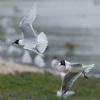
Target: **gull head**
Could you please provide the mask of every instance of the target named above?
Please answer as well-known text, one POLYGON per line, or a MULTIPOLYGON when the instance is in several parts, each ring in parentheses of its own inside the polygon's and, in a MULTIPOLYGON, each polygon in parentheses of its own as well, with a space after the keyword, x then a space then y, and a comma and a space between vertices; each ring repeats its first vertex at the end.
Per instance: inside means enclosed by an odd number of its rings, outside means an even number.
POLYGON ((11 44, 16 44, 22 46, 24 45, 23 40, 16 40, 11 44))
POLYGON ((19 40, 15 40, 12 44, 19 44, 19 40))
POLYGON ((65 66, 65 60, 61 60, 60 63, 62 66, 65 66))
POLYGON ((70 62, 69 62, 65 60, 61 60, 60 62, 60 66, 66 70, 71 70, 71 67, 70 62))

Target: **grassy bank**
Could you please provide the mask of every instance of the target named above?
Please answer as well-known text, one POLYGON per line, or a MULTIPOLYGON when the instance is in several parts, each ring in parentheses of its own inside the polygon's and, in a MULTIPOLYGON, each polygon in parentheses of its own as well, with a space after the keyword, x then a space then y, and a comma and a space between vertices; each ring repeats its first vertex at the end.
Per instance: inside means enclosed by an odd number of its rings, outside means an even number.
MULTIPOLYGON (((0 100, 60 100, 60 99, 56 97, 56 92, 58 89, 60 85, 60 78, 58 76, 54 76, 50 74, 42 74, 32 73, 34 74, 29 73, 25 73, 21 74, 18 73, 14 75, 8 74, 10 75, 0 75, 0 100)), ((74 85, 72 88, 76 92, 75 96, 68 98, 68 100, 100 100, 100 79, 93 78, 89 78, 89 80, 86 80, 82 78, 80 78, 74 85)))

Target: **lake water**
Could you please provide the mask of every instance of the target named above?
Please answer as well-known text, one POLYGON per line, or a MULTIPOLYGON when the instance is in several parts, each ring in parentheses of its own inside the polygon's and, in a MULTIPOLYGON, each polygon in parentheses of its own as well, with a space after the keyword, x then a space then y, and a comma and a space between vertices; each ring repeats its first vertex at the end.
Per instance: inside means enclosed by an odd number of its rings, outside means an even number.
MULTIPOLYGON (((54 56, 56 56, 60 59, 64 59, 65 58, 72 62, 77 62, 85 64, 89 64, 94 63, 96 67, 95 66, 94 72, 98 72, 99 74, 100 68, 100 60, 99 62, 100 54, 100 44, 99 46, 100 40, 100 6, 94 4, 93 0, 58 0, 60 1, 54 0, 49 1, 43 0, 42 2, 38 0, 37 2, 38 8, 38 15, 36 20, 33 25, 35 29, 39 32, 43 31, 44 32, 45 32, 48 38, 49 42, 48 50, 46 53, 46 57, 45 57, 50 67, 50 62, 54 56), (65 43, 69 43, 74 45, 74 49, 72 52, 73 55, 67 57, 66 52, 68 52, 68 49, 64 48, 65 43)), ((27 9, 29 9, 32 4, 33 1, 31 0, 23 2, 21 0, 19 4, 17 0, 10 0, 10 2, 5 1, 1 0, 3 1, 0 1, 0 16, 10 16, 14 21, 16 27, 15 27, 18 33, 20 33, 20 31, 18 29, 18 24, 22 16, 26 13, 27 9), (14 6, 18 6, 21 11, 16 13, 13 8, 14 6)), ((16 62, 20 62, 19 57, 20 59, 20 56, 16 56, 16 62)), ((3 58, 6 59, 6 58, 9 59, 12 57, 4 55, 3 58)), ((2 37, 2 36, 0 37, 1 39, 2 37)), ((12 58, 15 59, 15 57, 12 58)))

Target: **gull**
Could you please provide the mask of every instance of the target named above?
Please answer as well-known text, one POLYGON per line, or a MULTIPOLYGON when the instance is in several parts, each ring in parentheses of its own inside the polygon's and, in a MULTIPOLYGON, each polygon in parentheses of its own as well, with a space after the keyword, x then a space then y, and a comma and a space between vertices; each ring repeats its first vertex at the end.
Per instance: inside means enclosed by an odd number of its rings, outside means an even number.
POLYGON ((88 76, 87 78, 86 73, 90 72, 93 68, 94 66, 94 64, 88 65, 81 64, 77 63, 71 63, 66 60, 63 60, 59 61, 59 62, 57 66, 59 66, 55 68, 57 68, 57 71, 59 71, 62 79, 62 81, 61 85, 60 90, 57 91, 57 96, 63 98, 67 98, 75 94, 75 92, 70 90, 70 89, 76 80, 83 74, 84 76, 84 78, 88 79, 88 76))
POLYGON ((19 26, 21 30, 23 35, 23 39, 17 40, 12 43, 17 44, 21 46, 26 50, 32 51, 36 53, 37 53, 37 54, 42 56, 48 45, 48 41, 46 36, 44 32, 40 32, 40 33, 38 36, 34 29, 32 25, 32 24, 36 18, 37 13, 36 8, 36 4, 34 4, 34 5, 26 16, 24 16, 20 22, 19 26))

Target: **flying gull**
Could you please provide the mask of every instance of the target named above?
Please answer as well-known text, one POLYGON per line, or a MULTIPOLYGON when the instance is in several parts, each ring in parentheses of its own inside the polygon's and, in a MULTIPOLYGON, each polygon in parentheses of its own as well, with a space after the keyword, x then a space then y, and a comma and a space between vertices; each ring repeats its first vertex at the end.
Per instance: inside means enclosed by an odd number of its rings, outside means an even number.
POLYGON ((83 74, 84 78, 88 79, 88 76, 87 78, 86 73, 90 72, 94 66, 94 64, 88 65, 81 64, 77 63, 71 63, 66 60, 60 60, 62 61, 58 61, 60 62, 56 64, 58 66, 55 66, 56 70, 59 71, 62 78, 62 82, 61 85, 60 90, 57 91, 57 96, 63 98, 67 98, 75 94, 75 92, 70 90, 70 89, 76 80, 83 74))
POLYGON ((46 36, 44 32, 40 32, 39 36, 35 31, 32 25, 32 24, 36 18, 37 14, 36 8, 36 4, 34 4, 34 5, 27 15, 23 17, 19 25, 20 28, 23 34, 23 38, 19 40, 17 40, 14 42, 12 43, 17 44, 21 46, 26 50, 32 51, 38 54, 39 55, 43 55, 43 54, 46 49, 48 45, 48 41, 46 36))

